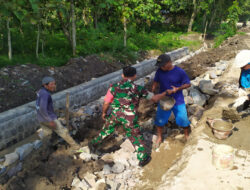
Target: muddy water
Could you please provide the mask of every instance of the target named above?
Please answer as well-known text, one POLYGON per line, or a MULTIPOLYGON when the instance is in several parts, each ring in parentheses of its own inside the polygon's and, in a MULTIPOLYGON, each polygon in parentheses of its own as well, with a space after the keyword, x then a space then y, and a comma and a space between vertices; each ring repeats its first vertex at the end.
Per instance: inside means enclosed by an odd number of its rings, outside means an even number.
POLYGON ((146 185, 140 186, 135 187, 134 189, 143 190, 153 190, 156 186, 160 184, 161 180, 161 178, 166 171, 180 158, 182 151, 184 147, 184 143, 178 140, 174 140, 170 137, 162 143, 159 149, 159 151, 153 151, 151 155, 152 156, 152 160, 149 164, 144 167, 143 175, 141 176, 141 180, 145 182, 146 180, 146 185))
POLYGON ((238 149, 248 150, 249 152, 250 148, 250 139, 248 135, 245 134, 250 134, 250 116, 245 118, 244 118, 238 122, 234 123, 233 126, 235 127, 232 133, 227 139, 223 140, 219 140, 215 138, 210 127, 209 128, 207 124, 204 130, 205 134, 207 134, 210 140, 210 141, 214 142, 218 144, 226 144, 238 149))
POLYGON ((232 124, 228 122, 222 120, 218 120, 214 122, 213 128, 220 131, 231 131, 232 129, 232 124))

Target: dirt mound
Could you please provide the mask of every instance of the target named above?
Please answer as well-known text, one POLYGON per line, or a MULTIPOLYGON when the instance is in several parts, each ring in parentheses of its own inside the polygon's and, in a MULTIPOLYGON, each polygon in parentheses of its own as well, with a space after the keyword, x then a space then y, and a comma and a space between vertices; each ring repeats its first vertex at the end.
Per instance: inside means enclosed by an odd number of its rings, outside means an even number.
POLYGON ((108 63, 99 59, 97 56, 93 55, 85 58, 74 58, 70 59, 68 63, 64 66, 60 67, 41 67, 32 64, 26 65, 11 66, 4 68, 0 69, 0 112, 2 112, 12 108, 29 102, 35 100, 36 96, 36 92, 41 86, 41 80, 44 76, 49 75, 53 76, 57 82, 57 91, 63 90, 90 80, 93 78, 101 76, 114 71, 118 69, 121 65, 115 67, 108 63))
MULTIPOLYGON (((57 92, 80 84, 90 80, 93 78, 99 77, 106 74, 122 68, 124 65, 120 63, 108 63, 107 61, 101 60, 98 56, 92 55, 92 56, 73 58, 64 66, 60 67, 40 67, 34 64, 11 66, 0 69, 0 112, 2 112, 29 102, 35 100, 36 96, 36 91, 41 87, 41 80, 43 76, 50 75, 54 77, 57 81, 57 92)), ((205 52, 199 54, 181 64, 181 67, 185 69, 191 78, 194 78, 204 72, 207 66, 211 66, 216 62, 220 60, 228 60, 235 57, 237 50, 248 48, 244 41, 250 36, 246 35, 237 35, 227 40, 218 48, 205 52)), ((241 30, 245 32, 250 32, 250 28, 245 28, 241 30)), ((148 56, 141 54, 141 59, 148 56)))
MULTIPOLYGON (((250 37, 247 35, 240 35, 238 34, 233 37, 226 40, 220 47, 204 52, 201 53, 182 63, 180 66, 182 68, 186 71, 191 79, 193 79, 206 71, 208 66, 209 67, 214 66, 215 63, 221 60, 229 60, 235 57, 237 53, 238 50, 245 49, 249 49, 249 47, 246 43, 245 40, 250 37)), ((248 29, 244 29, 245 32, 250 31, 249 28, 248 29)))

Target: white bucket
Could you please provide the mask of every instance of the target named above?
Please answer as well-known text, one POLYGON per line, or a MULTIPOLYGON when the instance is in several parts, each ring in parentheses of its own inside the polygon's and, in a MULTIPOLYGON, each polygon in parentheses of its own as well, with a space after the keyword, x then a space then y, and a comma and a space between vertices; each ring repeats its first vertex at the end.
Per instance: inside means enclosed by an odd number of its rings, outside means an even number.
POLYGON ((218 145, 213 148, 212 158, 212 162, 214 166, 218 169, 231 169, 233 168, 234 160, 234 151, 233 147, 226 145, 220 144, 222 145, 218 145))

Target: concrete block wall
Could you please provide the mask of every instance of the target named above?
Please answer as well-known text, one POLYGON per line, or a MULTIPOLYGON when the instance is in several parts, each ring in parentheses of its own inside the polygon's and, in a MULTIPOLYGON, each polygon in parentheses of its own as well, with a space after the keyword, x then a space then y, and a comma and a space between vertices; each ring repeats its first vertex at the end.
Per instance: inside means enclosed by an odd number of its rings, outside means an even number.
MULTIPOLYGON (((35 101, 28 103, 10 110, 0 113, 0 150, 10 146, 22 140, 35 133, 35 132, 39 127, 38 123, 36 119, 35 101)), ((57 93, 52 96, 54 104, 55 109, 65 108, 66 97, 67 91, 70 95, 70 105, 83 105, 95 100, 99 98, 105 94, 107 90, 111 83, 117 82, 121 79, 121 75, 122 71, 121 70, 108 74, 93 80, 79 85, 62 91, 57 93)), ((137 74, 138 78, 146 75, 152 72, 156 69, 155 64, 155 58, 150 60, 146 60, 134 65, 137 70, 137 74)), ((186 56, 189 52, 187 46, 168 53, 171 57, 172 61, 174 61, 182 57, 186 56)))

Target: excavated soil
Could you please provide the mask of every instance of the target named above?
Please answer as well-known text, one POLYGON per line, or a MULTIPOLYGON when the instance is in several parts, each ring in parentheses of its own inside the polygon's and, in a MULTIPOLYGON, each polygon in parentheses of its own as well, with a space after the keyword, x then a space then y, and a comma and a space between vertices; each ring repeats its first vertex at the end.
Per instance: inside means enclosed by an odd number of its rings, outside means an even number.
MULTIPOLYGON (((95 55, 90 56, 70 59, 66 65, 61 67, 41 67, 33 64, 10 66, 0 69, 0 112, 2 112, 29 102, 35 100, 36 96, 36 91, 40 88, 42 76, 51 75, 57 80, 57 91, 59 91, 75 86, 92 79, 120 69, 126 65, 119 62, 118 63, 108 62, 95 55)), ((216 62, 220 60, 228 60, 235 57, 237 50, 248 48, 248 47, 243 41, 250 36, 247 35, 237 35, 227 40, 218 48, 203 52, 184 62, 181 65, 187 72, 190 78, 192 79, 206 71, 206 66, 211 66, 216 62)), ((149 55, 141 53, 141 60, 149 55)), ((250 28, 240 30, 244 32, 250 32, 250 28)))
MULTIPOLYGON (((59 91, 76 85, 89 80, 94 77, 98 77, 107 73, 120 69, 122 65, 115 66, 107 63, 94 56, 90 56, 85 58, 77 58, 71 59, 67 65, 59 68, 42 68, 35 65, 26 65, 3 68, 0 71, 0 110, 1 112, 35 99, 35 92, 40 86, 40 81, 43 76, 52 73, 56 79, 58 86, 57 90, 59 91)), ((75 159, 70 150, 64 142, 58 142, 57 138, 54 138, 54 142, 51 146, 42 148, 28 158, 23 163, 23 169, 17 176, 10 178, 0 178, 0 189, 15 190, 45 190, 70 190, 72 181, 75 176, 82 178, 87 171, 93 172, 102 170, 104 162, 100 161, 94 161, 86 162, 75 159)), ((236 35, 225 42, 221 47, 204 52, 184 62, 180 66, 185 69, 191 78, 198 76, 207 70, 207 66, 211 66, 220 60, 228 60, 234 57, 237 51, 241 49, 249 48, 243 40, 250 37, 247 35, 236 35)), ((166 144, 162 144, 160 148, 161 152, 153 151, 152 156, 152 160, 145 168, 142 180, 148 181, 148 187, 140 187, 140 189, 154 189, 155 185, 161 181, 161 177, 168 169, 181 155, 182 150, 184 146, 183 142, 168 138, 169 147, 166 149, 166 144)), ((86 146, 88 141, 97 134, 103 123, 100 118, 99 120, 91 120, 86 123, 87 127, 73 137, 80 142, 82 146, 86 146)), ((113 151, 114 149, 113 145, 118 145, 114 137, 107 144, 106 151, 113 151), (112 150, 108 148, 113 146, 112 150)), ((246 30, 246 32, 250 32, 249 28, 246 30)), ((240 139, 235 140, 240 142, 240 139)))
MULTIPOLYGON (((248 41, 245 39, 249 39, 249 35, 242 35, 238 34, 233 37, 226 40, 220 47, 209 50, 210 51, 203 52, 182 63, 181 63, 180 67, 184 69, 188 74, 191 79, 192 79, 200 75, 206 71, 208 66, 209 67, 214 66, 215 62, 217 62, 221 60, 229 60, 235 57, 237 53, 238 50, 244 49, 248 49, 250 48, 248 44, 244 41, 248 41)), ((248 28, 242 29, 243 32, 248 33, 250 32, 250 28, 248 28)))

